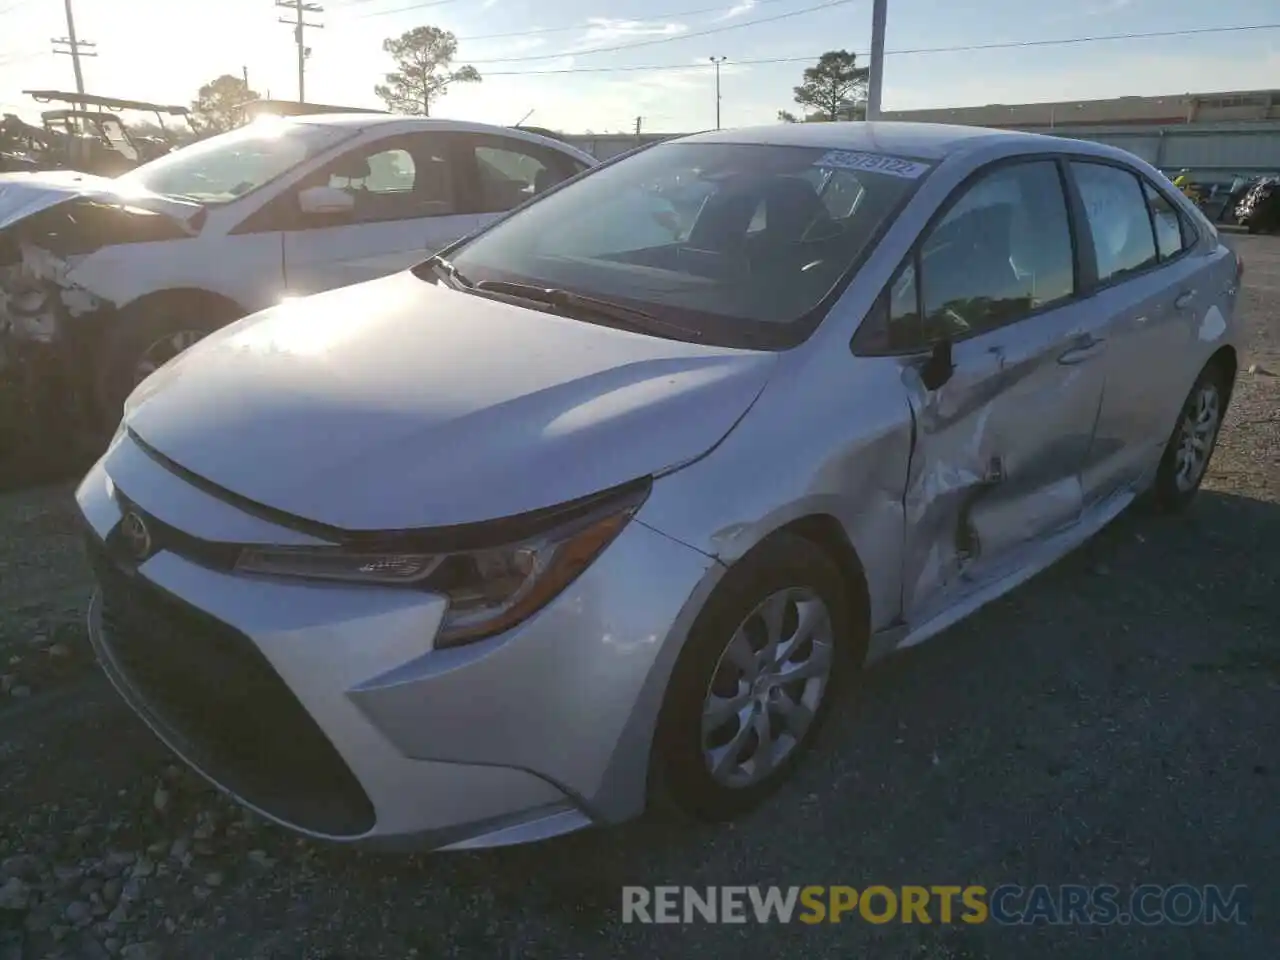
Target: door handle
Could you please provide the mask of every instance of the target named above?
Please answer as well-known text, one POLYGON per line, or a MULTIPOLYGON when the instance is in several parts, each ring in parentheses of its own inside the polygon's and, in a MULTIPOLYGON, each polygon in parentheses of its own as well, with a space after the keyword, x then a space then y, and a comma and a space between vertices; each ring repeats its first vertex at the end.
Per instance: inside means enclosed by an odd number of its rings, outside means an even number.
POLYGON ((1195 290, 1186 290, 1179 294, 1174 303, 1175 309, 1182 310, 1188 307, 1191 303, 1195 294, 1195 290))
POLYGON ((1105 344, 1105 339, 1097 337, 1090 333, 1086 333, 1074 339, 1071 347, 1058 356, 1058 363, 1064 365, 1073 365, 1082 363, 1100 354, 1105 344))

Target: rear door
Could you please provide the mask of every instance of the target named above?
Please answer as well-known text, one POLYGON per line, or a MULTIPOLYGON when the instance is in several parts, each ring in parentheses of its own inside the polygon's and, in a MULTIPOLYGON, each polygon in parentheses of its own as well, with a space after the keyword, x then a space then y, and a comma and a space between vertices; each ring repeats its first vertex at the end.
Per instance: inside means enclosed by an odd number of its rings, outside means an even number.
POLYGON ((524 139, 493 134, 461 134, 459 192, 463 210, 474 218, 476 229, 585 169, 584 164, 562 152, 524 139))
POLYGON ((1140 173, 1124 165, 1075 158, 1069 164, 1088 228, 1083 235, 1083 247, 1095 264, 1096 291, 1090 300, 1098 317, 1105 319, 1108 344, 1106 384, 1094 439, 1082 477, 1086 503, 1098 502, 1136 485, 1158 461, 1195 372, 1191 368, 1195 318, 1214 297, 1204 273, 1207 259, 1196 254, 1197 228, 1164 193, 1140 173))
POLYGON ((472 219, 460 210, 457 191, 457 159, 451 154, 454 143, 451 134, 431 132, 383 138, 351 149, 306 178, 279 198, 283 223, 283 252, 286 289, 291 295, 301 295, 376 278, 414 265, 455 237, 466 233, 472 219), (301 213, 296 196, 302 190, 323 184, 351 193, 355 208, 343 214, 309 215, 301 213))
POLYGON ((982 583, 1005 572, 1021 550, 1077 522, 1082 508, 1081 475, 1102 393, 1105 342, 1080 291, 1063 167, 1054 157, 1001 162, 963 185, 922 237, 916 251, 887 292, 886 316, 897 331, 891 338, 894 352, 926 352, 937 340, 951 340, 954 368, 949 379, 932 391, 910 371, 907 379, 917 434, 905 503, 907 517, 903 609, 910 625, 924 623, 982 583))

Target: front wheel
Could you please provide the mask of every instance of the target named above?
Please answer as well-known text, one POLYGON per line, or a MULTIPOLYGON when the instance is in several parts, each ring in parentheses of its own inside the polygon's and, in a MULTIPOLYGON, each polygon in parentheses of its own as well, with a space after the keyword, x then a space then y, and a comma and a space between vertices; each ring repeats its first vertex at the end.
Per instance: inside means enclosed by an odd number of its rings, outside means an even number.
POLYGON ((212 332, 237 318, 239 312, 230 304, 208 298, 185 295, 160 295, 122 312, 111 321, 111 327, 105 336, 96 373, 95 395, 100 428, 108 437, 119 421, 124 402, 132 391, 153 372, 212 332))
POLYGON ((821 548, 800 537, 780 533, 729 571, 700 615, 674 671, 661 716, 657 744, 661 783, 667 798, 684 813, 703 820, 724 821, 748 812, 783 783, 809 748, 829 710, 838 679, 850 665, 848 642, 854 635, 848 592, 839 568, 821 548))
POLYGON ((1176 426, 1168 442, 1159 466, 1153 492, 1158 505, 1170 513, 1184 510, 1198 492, 1215 448, 1226 406, 1228 386, 1220 368, 1210 364, 1200 375, 1185 401, 1176 426))

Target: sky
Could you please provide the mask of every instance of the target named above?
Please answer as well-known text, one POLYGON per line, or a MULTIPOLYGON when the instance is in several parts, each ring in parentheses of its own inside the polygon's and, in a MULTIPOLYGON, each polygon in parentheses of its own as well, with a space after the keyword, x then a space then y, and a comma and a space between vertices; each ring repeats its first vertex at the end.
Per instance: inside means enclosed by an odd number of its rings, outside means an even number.
MULTIPOLYGON (((432 111, 435 115, 502 124, 525 122, 574 133, 633 131, 638 116, 645 132, 688 132, 715 126, 714 57, 722 57, 722 122, 726 127, 773 122, 779 109, 796 110, 792 94, 806 64, 828 49, 870 50, 871 0, 327 0, 323 13, 308 15, 325 27, 308 31, 307 100, 332 104, 381 107, 372 89, 392 67, 381 40, 422 24, 447 28, 460 38, 456 65, 473 64, 485 78, 479 84, 454 86, 432 111)), ((1280 29, 974 51, 912 53, 927 48, 1272 24, 1280 28, 1280 4, 1273 0, 1075 0, 962 0, 889 0, 883 102, 886 110, 1280 87, 1280 29)), ((281 100, 298 97, 293 29, 277 21, 291 14, 268 0, 73 0, 78 36, 96 44, 97 57, 83 60, 86 90, 126 98, 189 104, 202 82, 247 69, 251 87, 281 100)), ((62 0, 0 0, 0 109, 36 121, 41 108, 21 93, 30 88, 74 89, 71 59, 51 54, 50 38, 67 35, 62 0)))

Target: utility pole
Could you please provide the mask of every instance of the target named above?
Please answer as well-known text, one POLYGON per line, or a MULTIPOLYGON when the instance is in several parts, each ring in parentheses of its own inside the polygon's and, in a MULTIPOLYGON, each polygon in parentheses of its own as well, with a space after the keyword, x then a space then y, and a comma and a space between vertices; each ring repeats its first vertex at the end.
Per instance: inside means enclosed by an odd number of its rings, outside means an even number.
POLYGON ((305 103, 305 62, 310 53, 310 48, 305 45, 304 32, 305 28, 322 29, 324 24, 305 22, 305 13, 322 13, 324 9, 320 4, 301 0, 276 0, 276 6, 294 11, 294 19, 278 18, 280 23, 293 26, 297 51, 298 99, 299 104, 305 103))
POLYGON ((727 58, 723 56, 717 57, 714 56, 708 59, 714 64, 715 70, 715 96, 716 118, 716 129, 721 130, 721 85, 720 83, 721 65, 727 58))
POLYGON ((635 119, 635 139, 637 147, 641 141, 641 133, 643 117, 637 116, 635 119))
MULTIPOLYGON (((78 40, 76 32, 71 0, 64 0, 65 14, 67 26, 67 36, 62 38, 51 38, 54 48, 53 53, 60 55, 69 55, 72 59, 77 93, 83 95, 85 91, 80 57, 97 57, 96 51, 85 52, 82 48, 95 48, 96 43, 78 40)), ((83 110, 86 106, 81 102, 78 106, 83 110)))
POLYGON ((243 80, 246 90, 249 88, 249 77, 247 65, 242 66, 242 72, 243 80))
POLYGON ((880 118, 883 74, 884 45, 887 11, 887 0, 873 0, 871 47, 866 114, 866 120, 876 120, 880 118))

